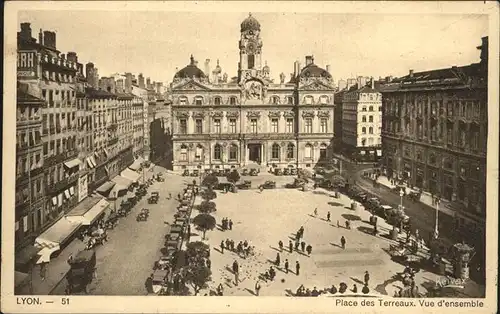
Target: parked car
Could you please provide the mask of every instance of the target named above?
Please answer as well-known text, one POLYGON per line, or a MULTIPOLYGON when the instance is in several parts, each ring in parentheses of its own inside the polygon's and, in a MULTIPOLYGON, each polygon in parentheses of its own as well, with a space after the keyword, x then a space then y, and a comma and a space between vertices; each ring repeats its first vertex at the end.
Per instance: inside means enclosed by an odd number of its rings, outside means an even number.
POLYGON ((283 174, 283 170, 280 168, 276 168, 274 172, 275 175, 278 176, 282 176, 283 174))
POLYGON ((251 169, 249 175, 252 176, 257 176, 259 172, 257 169, 251 169))
POLYGON ((372 212, 378 208, 381 204, 379 199, 375 197, 370 197, 372 198, 368 198, 364 204, 363 204, 365 208, 366 209, 371 212, 372 212))
POLYGON ((182 172, 182 176, 189 176, 189 170, 188 169, 184 169, 183 174, 182 172))
POLYGON ((230 183, 224 182, 226 183, 220 183, 217 185, 215 189, 218 190, 224 191, 225 189, 230 190, 232 188, 232 184, 230 183))
POLYGON ((272 189, 276 188, 276 182, 274 181, 266 181, 265 183, 260 186, 261 187, 264 189, 272 189))
POLYGON ((290 168, 284 168, 283 173, 283 175, 287 175, 286 176, 290 175, 290 168))
POLYGON ((290 170, 290 174, 293 175, 297 175, 298 173, 297 168, 291 168, 290 170))
POLYGON ((237 185, 238 188, 243 190, 250 189, 251 187, 251 181, 247 180, 243 181, 245 182, 238 184, 240 185, 237 185))
POLYGON ((242 170, 241 175, 244 176, 248 176, 249 174, 248 168, 247 170, 246 168, 242 170))

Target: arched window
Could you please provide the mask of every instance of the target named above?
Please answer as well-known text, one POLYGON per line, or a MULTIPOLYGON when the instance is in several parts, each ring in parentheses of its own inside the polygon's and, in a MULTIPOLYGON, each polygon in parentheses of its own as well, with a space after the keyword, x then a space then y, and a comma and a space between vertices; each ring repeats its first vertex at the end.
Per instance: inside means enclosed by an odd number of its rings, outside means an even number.
POLYGON ((230 105, 236 105, 237 103, 236 97, 230 97, 230 105))
POLYGON ((220 144, 215 144, 214 149, 214 160, 221 160, 222 154, 222 149, 220 144))
POLYGON ((328 102, 328 96, 321 96, 320 99, 320 104, 327 104, 328 102))
POLYGON ((292 159, 294 158, 295 152, 294 154, 295 149, 295 145, 293 143, 289 143, 287 146, 287 158, 292 159))
POLYGON ((214 105, 221 105, 221 98, 217 96, 217 97, 214 98, 214 105))
POLYGON ((200 106, 203 104, 203 97, 199 96, 196 96, 195 99, 195 105, 200 106))
POLYGON ((307 144, 305 145, 304 154, 304 158, 311 159, 312 157, 312 146, 311 144, 307 144))
POLYGON ((369 134, 373 134, 373 127, 369 127, 369 134))
POLYGON ((180 161, 187 161, 188 159, 188 157, 187 146, 183 144, 182 146, 181 144, 180 157, 180 161))
POLYGON ((366 116, 363 115, 362 118, 362 122, 366 122, 366 116))
POLYGON ((362 127, 362 134, 366 134, 366 127, 362 127))
POLYGON ((233 144, 232 144, 229 149, 229 160, 237 160, 237 155, 238 149, 237 145, 233 144))
POLYGON ((289 104, 293 104, 293 97, 289 96, 287 98, 287 103, 289 104))
POLYGON ((272 157, 270 158, 275 159, 279 159, 280 157, 280 146, 276 143, 272 145, 272 157))
POLYGON ((326 159, 327 157, 327 145, 325 144, 321 144, 320 149, 320 159, 326 159))
POLYGON ((373 122, 373 117, 371 114, 369 117, 369 122, 373 122))
POLYGON ((255 64, 255 56, 251 54, 250 54, 247 56, 248 60, 248 69, 253 69, 255 64))
POLYGON ((366 106, 363 106, 362 109, 362 111, 367 111, 367 110, 366 106))
POLYGON ((373 106, 369 106, 369 111, 373 111, 373 106))
POLYGON ((305 96, 304 99, 305 104, 313 104, 313 97, 311 96, 305 96))
POLYGON ((274 104, 279 104, 279 97, 277 96, 272 96, 271 99, 271 103, 274 104))
POLYGON ((198 144, 196 147, 195 156, 195 160, 199 160, 198 161, 203 159, 203 148, 202 146, 198 144))
POLYGON ((179 104, 182 105, 186 105, 188 101, 187 97, 183 96, 181 97, 179 97, 179 104))

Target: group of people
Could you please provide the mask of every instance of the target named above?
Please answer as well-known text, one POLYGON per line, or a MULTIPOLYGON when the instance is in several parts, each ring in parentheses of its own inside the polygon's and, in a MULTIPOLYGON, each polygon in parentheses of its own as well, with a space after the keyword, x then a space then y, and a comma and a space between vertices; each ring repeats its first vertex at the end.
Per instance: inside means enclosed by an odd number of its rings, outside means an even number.
MULTIPOLYGON (((315 286, 311 291, 309 288, 305 288, 304 285, 300 285, 296 292, 295 296, 317 297, 323 294, 329 293, 334 294, 339 293, 343 294, 347 291, 348 287, 346 283, 341 282, 338 289, 335 285, 332 285, 331 288, 326 288, 319 291, 315 286)), ((368 286, 370 278, 368 271, 366 271, 364 277, 364 282, 363 287, 360 291, 364 294, 369 294, 370 290, 368 286)), ((358 293, 358 288, 356 284, 354 284, 351 290, 352 293, 358 293)))
POLYGON ((223 231, 228 230, 232 230, 233 224, 232 220, 226 217, 222 219, 222 224, 221 222, 222 229, 223 231))
POLYGON ((236 253, 240 256, 244 258, 246 258, 251 255, 252 255, 254 251, 254 247, 249 245, 249 244, 247 240, 243 241, 240 241, 235 247, 235 241, 233 240, 227 239, 222 241, 221 241, 220 245, 221 253, 224 254, 224 250, 226 249, 236 253))

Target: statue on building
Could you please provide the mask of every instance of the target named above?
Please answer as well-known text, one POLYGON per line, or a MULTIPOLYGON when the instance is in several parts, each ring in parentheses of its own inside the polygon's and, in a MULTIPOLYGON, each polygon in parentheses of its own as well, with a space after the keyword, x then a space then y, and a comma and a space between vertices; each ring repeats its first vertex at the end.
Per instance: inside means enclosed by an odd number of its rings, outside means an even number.
POLYGON ((246 93, 246 98, 249 99, 261 99, 262 95, 262 88, 260 84, 256 82, 249 82, 251 83, 247 84, 246 93))
POLYGON ((227 83, 228 78, 228 74, 226 72, 225 74, 224 72, 222 81, 225 83, 227 83))
POLYGON ((280 75, 280 83, 283 84, 285 80, 285 74, 282 72, 280 75))

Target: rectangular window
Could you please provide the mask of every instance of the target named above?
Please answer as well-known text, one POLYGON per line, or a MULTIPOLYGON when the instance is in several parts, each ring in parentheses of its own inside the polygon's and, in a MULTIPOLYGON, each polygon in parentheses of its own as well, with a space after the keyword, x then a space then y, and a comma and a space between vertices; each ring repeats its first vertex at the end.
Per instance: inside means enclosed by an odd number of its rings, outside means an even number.
POLYGON ((272 119, 271 122, 271 132, 276 133, 278 133, 278 119, 272 119))
POLYGON ((311 157, 312 159, 312 146, 310 145, 306 145, 304 151, 304 158, 310 159, 311 157))
POLYGON ((236 133, 236 119, 232 119, 234 118, 230 119, 229 120, 229 132, 232 133, 236 133))
POLYGON ((219 119, 214 119, 214 132, 217 133, 221 133, 221 120, 219 119))
POLYGON ((255 56, 250 54, 248 56, 247 54, 248 62, 248 69, 253 69, 255 65, 255 56))
POLYGON ((201 119, 197 119, 195 120, 196 128, 196 133, 200 134, 203 133, 203 125, 202 127, 203 120, 201 119))
POLYGON ((287 119, 286 120, 286 132, 289 133, 294 133, 294 120, 295 119, 289 118, 287 119))
POLYGON ((304 126, 305 126, 304 132, 307 133, 312 133, 312 118, 307 118, 303 121, 305 122, 304 126))
POLYGON ((180 161, 187 161, 187 148, 181 148, 180 157, 180 161))
POLYGON ((251 133, 252 133, 256 134, 258 130, 257 123, 257 119, 251 119, 250 121, 251 129, 251 133))
POLYGON ((328 131, 328 119, 324 118, 322 118, 320 122, 321 133, 327 133, 328 131))
POLYGON ((187 134, 187 120, 185 119, 180 119, 179 122, 179 133, 182 134, 187 134))
POLYGON ((370 115, 369 118, 368 122, 369 120, 369 122, 373 122, 373 116, 370 115))

